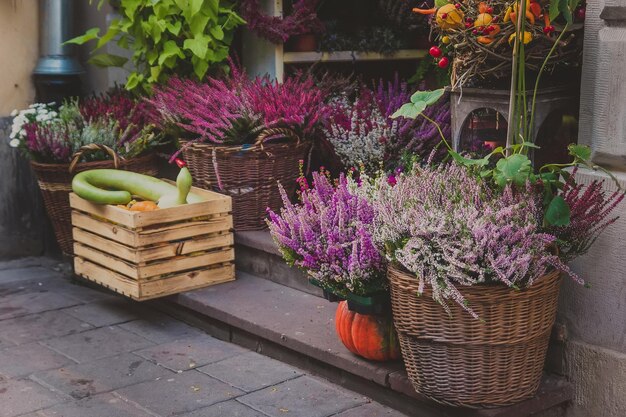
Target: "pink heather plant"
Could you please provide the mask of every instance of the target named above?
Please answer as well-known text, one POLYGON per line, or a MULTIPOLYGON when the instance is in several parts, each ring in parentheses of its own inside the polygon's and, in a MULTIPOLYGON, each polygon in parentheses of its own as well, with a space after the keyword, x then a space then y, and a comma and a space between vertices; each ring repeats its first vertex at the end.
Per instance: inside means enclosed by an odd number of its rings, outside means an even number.
POLYGON ((388 260, 396 262, 418 277, 421 293, 427 284, 432 287, 434 299, 448 309, 447 300, 452 300, 476 317, 458 287, 487 283, 502 283, 510 287, 526 287, 552 269, 562 270, 576 280, 581 281, 549 248, 556 243, 556 236, 541 231, 542 211, 538 195, 530 186, 521 191, 508 187, 502 192, 493 191, 481 179, 474 176, 465 168, 454 164, 433 168, 417 168, 414 173, 397 176, 395 187, 381 180, 372 193, 376 214, 373 237, 378 246, 386 249, 388 260))
POLYGON ((271 234, 286 261, 301 268, 326 288, 339 294, 351 292, 358 295, 368 295, 386 288, 384 259, 372 242, 371 233, 375 213, 371 204, 364 198, 354 193, 349 185, 350 180, 342 175, 334 186, 326 174, 314 172, 313 183, 311 187, 301 178, 301 204, 292 204, 281 186, 284 207, 279 214, 270 210, 268 223, 271 234))
POLYGON ((162 128, 173 125, 199 140, 222 144, 239 144, 254 143, 262 128, 288 128, 293 130, 303 139, 307 139, 316 134, 324 108, 323 92, 315 86, 313 79, 304 76, 288 78, 281 84, 267 76, 250 79, 247 74, 231 63, 231 75, 226 79, 208 79, 205 84, 187 79, 171 78, 167 85, 156 87, 152 102, 162 115, 162 128))

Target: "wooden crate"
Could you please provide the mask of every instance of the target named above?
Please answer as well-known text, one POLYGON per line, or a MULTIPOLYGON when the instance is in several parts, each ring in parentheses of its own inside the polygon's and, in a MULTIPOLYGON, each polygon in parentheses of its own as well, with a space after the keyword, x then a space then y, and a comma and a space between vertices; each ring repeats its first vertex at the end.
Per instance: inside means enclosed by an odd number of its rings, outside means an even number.
POLYGON ((101 205, 90 203, 71 192, 70 196, 74 244, 74 265, 76 274, 139 301, 151 299, 234 280, 235 279, 233 226, 231 197, 193 187, 192 192, 205 196, 207 201, 148 212, 134 212, 112 205, 101 205))

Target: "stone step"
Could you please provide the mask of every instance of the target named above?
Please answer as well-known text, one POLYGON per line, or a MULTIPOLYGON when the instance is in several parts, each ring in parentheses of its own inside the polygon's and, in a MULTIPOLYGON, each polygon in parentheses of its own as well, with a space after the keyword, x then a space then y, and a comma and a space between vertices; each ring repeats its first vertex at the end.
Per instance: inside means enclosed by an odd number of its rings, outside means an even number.
POLYGON ((261 278, 267 279, 285 286, 299 290, 322 298, 322 290, 315 286, 309 284, 306 274, 296 268, 286 265, 270 235, 268 230, 256 231, 236 232, 235 236, 236 264, 237 270, 249 273, 261 278))
POLYGON ((339 341, 334 330, 334 316, 336 305, 314 295, 245 273, 239 273, 236 281, 174 296, 153 303, 158 307, 179 318, 203 329, 216 337, 236 343, 284 362, 296 365, 397 409, 405 414, 426 417, 561 417, 572 395, 571 386, 563 377, 545 375, 539 393, 533 398, 511 407, 479 410, 473 410, 441 406, 421 396, 414 391, 407 377, 402 362, 376 363, 362 359, 350 353, 339 341))

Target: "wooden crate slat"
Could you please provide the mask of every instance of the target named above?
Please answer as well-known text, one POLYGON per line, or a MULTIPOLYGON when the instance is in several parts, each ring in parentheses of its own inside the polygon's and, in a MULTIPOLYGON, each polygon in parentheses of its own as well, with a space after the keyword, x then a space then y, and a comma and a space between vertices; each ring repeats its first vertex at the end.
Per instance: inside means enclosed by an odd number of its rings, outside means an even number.
POLYGON ((134 232, 123 227, 122 225, 110 223, 103 220, 99 220, 86 214, 76 211, 72 211, 71 217, 73 226, 84 229, 96 234, 131 247, 135 247, 139 246, 138 237, 137 233, 134 232))
POLYGON ((185 255, 196 252, 210 250, 222 247, 231 247, 234 243, 234 239, 232 233, 227 233, 222 235, 202 236, 178 242, 174 242, 161 245, 143 248, 139 248, 136 253, 137 259, 137 263, 142 262, 150 262, 173 257, 179 255, 185 255))
POLYGON ((136 280, 140 278, 138 269, 136 265, 130 264, 120 259, 113 256, 77 242, 74 242, 74 254, 85 259, 124 275, 132 279, 136 280))
POLYGON ((211 266, 217 264, 229 262, 234 260, 234 248, 224 250, 211 252, 196 256, 183 256, 162 262, 145 265, 141 265, 136 268, 138 279, 148 279, 156 276, 184 271, 197 268, 211 266))
POLYGON ((74 257, 74 268, 76 274, 88 280, 95 282, 123 295, 130 297, 136 300, 140 300, 140 289, 136 281, 134 281, 129 278, 76 256, 74 257))
POLYGON ((213 233, 225 230, 229 230, 232 226, 232 214, 227 216, 217 217, 203 221, 187 222, 174 224, 170 224, 162 228, 139 231, 136 235, 136 242, 135 246, 139 247, 146 246, 157 243, 166 242, 202 235, 213 233))
MULTIPOLYGON (((137 264, 142 262, 142 257, 140 252, 132 248, 89 232, 89 231, 74 227, 73 230, 73 237, 75 242, 78 242, 90 247, 99 249, 106 247, 106 251, 115 256, 129 262, 137 264)), ((143 261, 146 262, 145 258, 143 261)))
POLYGON ((129 228, 133 228, 137 227, 135 224, 135 213, 112 205, 95 204, 81 198, 74 193, 70 193, 70 206, 74 209, 106 219, 129 228))
POLYGON ((231 264, 215 268, 192 271, 158 280, 153 280, 142 282, 140 289, 140 300, 147 300, 164 296, 201 288, 211 285, 232 281, 235 279, 235 266, 231 264))
POLYGON ((179 206, 147 212, 137 212, 134 219, 135 227, 143 227, 156 224, 169 223, 191 218, 222 213, 226 214, 233 210, 230 199, 221 198, 217 200, 179 206))

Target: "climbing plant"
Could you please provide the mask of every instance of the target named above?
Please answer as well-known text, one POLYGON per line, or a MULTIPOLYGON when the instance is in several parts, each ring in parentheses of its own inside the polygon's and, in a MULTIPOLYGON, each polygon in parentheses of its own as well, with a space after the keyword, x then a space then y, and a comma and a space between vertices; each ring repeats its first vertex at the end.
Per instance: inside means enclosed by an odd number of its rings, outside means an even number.
MULTIPOLYGON (((126 81, 127 90, 141 89, 148 90, 151 84, 165 81, 170 75, 191 76, 202 79, 208 71, 224 67, 223 63, 228 56, 235 28, 246 22, 235 12, 233 2, 226 0, 120 0, 116 3, 119 16, 112 20, 107 30, 100 36, 100 28, 89 29, 82 35, 67 41, 67 43, 84 44, 90 41, 97 41, 88 62, 101 67, 124 67, 129 59, 119 55, 101 52, 101 48, 113 40, 122 48, 132 51, 131 61, 134 65, 126 81)), ((105 0, 99 0, 98 9, 102 6, 105 0)))

